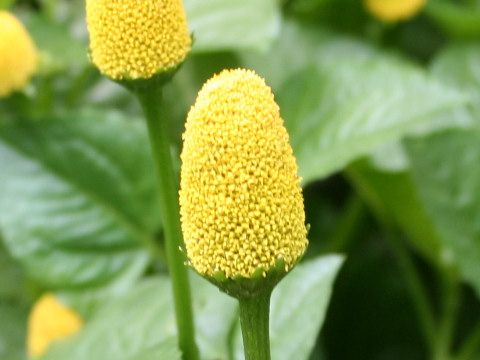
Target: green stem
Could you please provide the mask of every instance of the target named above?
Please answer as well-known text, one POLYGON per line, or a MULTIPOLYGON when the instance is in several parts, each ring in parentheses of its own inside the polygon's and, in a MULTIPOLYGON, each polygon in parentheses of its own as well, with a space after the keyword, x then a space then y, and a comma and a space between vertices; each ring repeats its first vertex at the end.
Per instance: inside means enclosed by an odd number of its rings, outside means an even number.
POLYGON ((419 275, 413 262, 407 250, 400 239, 390 231, 390 234, 387 234, 387 238, 398 260, 399 265, 402 270, 408 288, 412 298, 412 302, 420 322, 424 338, 432 355, 436 353, 436 334, 434 316, 431 305, 419 275))
POLYGON ((329 252, 340 253, 348 251, 354 239, 358 237, 360 230, 364 223, 366 212, 366 208, 361 198, 355 193, 349 198, 344 211, 341 216, 340 220, 333 233, 327 243, 329 243, 329 252))
POLYGON ((141 104, 146 117, 152 150, 155 162, 162 209, 163 223, 165 236, 167 263, 172 281, 175 310, 178 330, 179 346, 185 360, 197 360, 199 357, 194 335, 194 325, 189 282, 187 268, 184 263, 185 259, 180 249, 184 249, 179 216, 179 207, 177 195, 178 191, 178 182, 173 167, 168 138, 169 128, 167 120, 162 114, 162 107, 161 103, 162 97, 161 88, 137 91, 136 94, 141 104))
POLYGON ((480 348, 480 321, 479 321, 469 336, 461 346, 458 352, 458 355, 454 358, 457 360, 470 360, 480 348))
POLYGON ((453 340, 453 337, 460 298, 460 285, 456 271, 451 266, 445 266, 445 268, 441 269, 443 274, 442 281, 443 292, 442 297, 442 317, 440 325, 439 324, 438 334, 436 338, 436 348, 435 359, 440 360, 449 359, 453 340))
POLYGON ((270 350, 269 329, 269 322, 270 300, 271 291, 270 291, 250 297, 239 298, 240 310, 240 316, 245 354, 245 360, 271 360, 270 350))

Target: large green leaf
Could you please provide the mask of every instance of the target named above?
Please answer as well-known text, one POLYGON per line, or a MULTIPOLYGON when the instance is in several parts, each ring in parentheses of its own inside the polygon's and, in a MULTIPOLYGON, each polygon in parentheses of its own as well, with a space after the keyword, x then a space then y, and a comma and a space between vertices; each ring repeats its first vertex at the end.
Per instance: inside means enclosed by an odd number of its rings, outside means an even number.
POLYGON ((453 130, 422 139, 409 140, 407 148, 411 163, 411 168, 419 194, 444 246, 444 255, 458 264, 463 278, 472 284, 480 296, 480 268, 479 264, 480 254, 480 170, 480 133, 472 131, 453 130))
POLYGON ((175 337, 174 337, 162 342, 131 357, 127 360, 158 360, 162 359, 169 360, 181 360, 181 353, 178 348, 175 337))
POLYGON ((375 58, 379 52, 369 44, 355 39, 332 33, 324 28, 309 23, 296 21, 286 17, 282 23, 280 34, 271 47, 268 52, 250 51, 245 51, 238 54, 245 67, 253 69, 266 79, 268 84, 275 90, 281 87, 285 80, 298 71, 309 66, 323 66, 327 64, 333 64, 346 59, 358 61, 369 61, 375 58))
POLYGON ((458 1, 444 0, 437 0, 428 2, 426 11, 447 34, 454 36, 472 38, 480 36, 480 6, 473 1, 462 3, 458 1))
POLYGON ((69 68, 73 66, 81 67, 85 66, 89 63, 87 51, 87 43, 74 37, 71 30, 64 24, 57 23, 47 17, 43 14, 37 13, 30 13, 26 20, 26 26, 34 41, 36 46, 40 50, 41 58, 41 70, 47 72, 69 68))
POLYGON ((149 257, 142 244, 152 240, 153 234, 159 229, 159 211, 153 169, 145 129, 138 124, 114 114, 92 113, 38 121, 22 121, 1 125, 0 134, 0 199, 0 228, 12 256, 22 263, 30 276, 47 287, 72 290, 106 286, 123 279, 134 280, 143 272, 149 257))
POLYGON ((185 10, 187 14, 188 26, 195 36, 193 51, 205 51, 248 48, 265 49, 278 34, 280 22, 280 12, 278 0, 204 0, 200 1, 192 0, 184 0, 185 10))
POLYGON ((0 236, 0 301, 5 300, 19 299, 23 293, 24 289, 23 278, 23 272, 21 268, 11 257, 7 252, 4 245, 3 241, 0 236))
MULTIPOLYGON (((279 360, 307 360, 313 348, 320 329, 323 323, 330 298, 335 277, 343 262, 343 257, 336 255, 328 255, 298 265, 275 289, 272 295, 270 311, 270 332, 272 359, 279 360)), ((244 360, 243 344, 239 322, 238 321, 236 330, 234 346, 234 360, 244 360)))
POLYGON ((442 248, 441 243, 430 220, 426 214, 408 170, 396 172, 382 171, 367 160, 361 160, 349 166, 347 173, 350 180, 380 221, 390 227, 398 227, 404 231, 414 247, 427 259, 434 263, 438 264, 442 248))
POLYGON ((312 67, 302 71, 285 82, 283 89, 278 95, 278 99, 298 162, 300 174, 306 182, 327 176, 342 169, 353 160, 368 154, 381 145, 394 141, 411 132, 420 125, 437 120, 438 115, 448 111, 467 101, 466 96, 427 77, 421 70, 398 59, 384 56, 370 61, 339 61, 335 64, 321 67, 312 67))
POLYGON ((471 95, 472 101, 472 107, 473 113, 476 118, 480 118, 480 77, 478 74, 478 65, 480 61, 480 44, 476 43, 464 43, 460 44, 455 44, 448 47, 437 56, 431 66, 431 71, 435 77, 439 78, 447 84, 467 92, 471 95))
MULTIPOLYGON (((71 360, 100 359, 104 360, 143 359, 139 354, 149 353, 149 349, 175 336, 176 329, 170 279, 158 276, 143 281, 130 291, 127 295, 105 304, 77 335, 56 344, 43 356, 41 360, 71 360)), ((197 341, 204 359, 227 359, 227 340, 229 331, 237 312, 236 301, 219 292, 216 288, 198 275, 191 276, 193 305, 196 318, 197 341)), ((171 359, 167 357, 158 357, 158 359, 171 359)))

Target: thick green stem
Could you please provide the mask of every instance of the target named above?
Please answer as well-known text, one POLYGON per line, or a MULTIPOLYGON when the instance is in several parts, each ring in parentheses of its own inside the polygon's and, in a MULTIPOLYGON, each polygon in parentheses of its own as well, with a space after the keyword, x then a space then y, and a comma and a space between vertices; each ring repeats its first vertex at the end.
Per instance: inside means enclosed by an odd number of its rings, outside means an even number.
POLYGON ((366 212, 366 208, 362 200, 357 194, 353 194, 349 199, 345 208, 345 210, 342 214, 339 222, 330 238, 327 242, 329 246, 328 252, 340 253, 345 252, 350 248, 352 242, 359 237, 360 229, 364 223, 366 212))
POLYGON ((474 359, 474 355, 480 350, 480 320, 461 346, 455 359, 458 360, 467 360, 474 359))
POLYGON ((425 289, 415 266, 407 250, 397 235, 387 229, 388 234, 387 237, 394 252, 398 260, 399 265, 402 270, 409 291, 412 298, 412 303, 419 319, 424 338, 432 355, 436 353, 436 333, 434 315, 432 311, 432 307, 427 295, 425 289))
POLYGON ((270 350, 269 329, 269 322, 270 300, 271 291, 270 291, 250 297, 239 298, 240 310, 240 316, 245 354, 245 360, 271 360, 270 350))
POLYGON ((455 326, 460 298, 460 285, 457 273, 453 267, 445 266, 442 270, 442 286, 443 290, 442 299, 442 315, 438 330, 436 345, 436 353, 434 359, 439 360, 450 359, 452 345, 455 326))
POLYGON ((172 282, 179 341, 179 346, 185 360, 197 360, 199 357, 194 335, 194 325, 189 282, 187 268, 184 263, 185 258, 180 249, 184 249, 179 217, 178 190, 178 182, 173 167, 168 138, 169 128, 167 120, 162 114, 162 99, 161 88, 157 88, 136 92, 146 117, 152 150, 155 162, 161 201, 166 246, 167 264, 172 282))

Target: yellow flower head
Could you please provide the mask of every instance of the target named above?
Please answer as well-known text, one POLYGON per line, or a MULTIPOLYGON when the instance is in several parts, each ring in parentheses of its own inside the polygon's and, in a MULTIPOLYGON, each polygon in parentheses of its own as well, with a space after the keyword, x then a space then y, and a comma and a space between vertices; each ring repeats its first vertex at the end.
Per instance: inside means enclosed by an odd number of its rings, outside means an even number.
POLYGON ((127 79, 149 78, 157 73, 179 65, 185 58, 191 48, 191 38, 188 32, 186 18, 181 0, 86 0, 86 14, 90 39, 91 58, 94 64, 105 74, 113 79, 127 79))
POLYGON ((37 67, 37 53, 34 45, 29 35, 21 23, 11 14, 5 11, 0 11, 0 98, 7 96, 14 91, 22 89, 34 73, 37 67))
POLYGON ((34 305, 29 317, 28 326, 28 336, 27 341, 28 353, 31 358, 36 358, 40 356, 45 352, 53 341, 66 337, 75 333, 82 327, 82 320, 77 314, 60 303, 54 295, 50 294, 46 294, 39 299, 34 305))
POLYGON ((420 11, 426 3, 427 0, 365 0, 365 4, 370 13, 376 17, 384 21, 388 22, 392 22, 404 20, 408 19, 412 17, 420 11))
POLYGON ((296 162, 289 141, 289 137, 279 113, 279 108, 270 89, 262 78, 252 71, 239 69, 223 71, 205 83, 188 115, 183 141, 180 200, 182 228, 186 246, 187 255, 195 269, 202 275, 213 276, 221 271, 229 280, 240 275, 248 279, 262 266, 264 275, 280 259, 284 260, 286 269, 292 267, 304 252, 307 245, 304 206, 296 162))

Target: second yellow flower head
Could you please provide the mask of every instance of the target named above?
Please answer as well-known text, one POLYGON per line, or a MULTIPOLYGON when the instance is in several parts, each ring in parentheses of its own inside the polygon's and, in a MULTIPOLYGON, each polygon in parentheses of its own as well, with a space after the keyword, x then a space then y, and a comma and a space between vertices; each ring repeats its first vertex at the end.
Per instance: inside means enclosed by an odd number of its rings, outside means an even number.
POLYGON ((292 267, 304 252, 307 245, 303 198, 295 160, 289 139, 271 90, 259 76, 252 71, 238 69, 224 71, 211 79, 204 85, 188 115, 183 140, 180 199, 182 227, 188 256, 194 268, 203 275, 213 276, 218 272, 224 273, 227 278, 242 277, 251 277, 260 267, 267 272, 279 259, 283 259, 287 268, 292 267))
POLYGON ((10 95, 13 91, 21 90, 28 82, 37 69, 37 51, 33 42, 26 30, 16 17, 8 12, 0 10, 0 98, 10 95))
POLYGON ((35 304, 29 316, 27 345, 28 347, 28 353, 31 358, 37 358, 44 354, 51 344, 55 341, 66 337, 72 335, 80 330, 83 324, 82 320, 77 313, 63 305, 53 294, 44 294, 35 304))
POLYGON ((90 38, 91 60, 102 72, 113 79, 127 79, 149 78, 157 73, 176 66, 182 62, 190 50, 191 40, 187 27, 186 17, 181 0, 86 0, 86 14, 90 38))
POLYGON ((393 22, 397 21, 406 20, 412 17, 418 13, 426 4, 427 0, 364 0, 366 7, 372 15, 386 22, 393 22))

